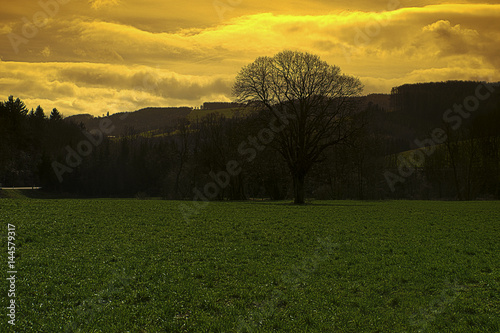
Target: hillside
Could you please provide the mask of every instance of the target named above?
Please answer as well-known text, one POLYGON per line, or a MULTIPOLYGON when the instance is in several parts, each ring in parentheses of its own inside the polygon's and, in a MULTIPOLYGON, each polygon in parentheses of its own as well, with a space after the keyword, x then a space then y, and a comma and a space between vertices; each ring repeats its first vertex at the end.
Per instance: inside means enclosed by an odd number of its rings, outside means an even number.
POLYGON ((354 98, 360 102, 360 108, 361 110, 365 110, 367 108, 371 105, 377 105, 382 109, 388 111, 390 110, 390 95, 388 94, 368 94, 370 95, 354 98))
POLYGON ((161 129, 166 131, 173 130, 179 120, 187 118, 192 109, 188 107, 182 107, 180 108, 147 108, 132 112, 126 112, 114 114, 107 117, 93 117, 90 115, 76 115, 65 118, 66 121, 72 122, 78 124, 82 123, 88 130, 98 128, 101 120, 105 119, 109 119, 115 127, 112 136, 119 136, 161 129))
MULTIPOLYGON (((131 112, 126 112, 114 114, 107 117, 94 117, 89 114, 81 114, 68 117, 64 120, 78 124, 82 123, 88 131, 99 127, 99 122, 103 119, 109 119, 115 127, 112 136, 120 136, 158 130, 165 131, 169 131, 173 130, 180 119, 186 119, 193 121, 211 113, 220 113, 229 118, 241 111, 241 108, 234 107, 230 107, 219 109, 195 109, 188 107, 181 107, 179 108, 169 107, 163 108, 146 108, 131 112)), ((370 105, 377 105, 382 109, 389 110, 390 99, 390 95, 384 94, 371 94, 371 95, 355 98, 360 100, 360 105, 361 109, 365 109, 370 105)))

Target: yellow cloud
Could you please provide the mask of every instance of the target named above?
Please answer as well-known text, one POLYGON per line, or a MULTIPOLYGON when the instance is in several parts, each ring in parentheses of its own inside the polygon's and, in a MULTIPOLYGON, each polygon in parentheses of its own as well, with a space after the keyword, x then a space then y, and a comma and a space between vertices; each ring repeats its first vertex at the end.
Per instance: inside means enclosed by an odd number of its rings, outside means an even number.
POLYGON ((0 62, 0 72, 6 73, 0 80, 0 90, 19 97, 27 102, 28 107, 37 107, 31 101, 42 99, 46 101, 43 107, 48 108, 56 107, 68 115, 84 112, 96 115, 101 114, 105 110, 112 113, 138 109, 142 107, 156 106, 199 105, 205 101, 224 99, 224 96, 229 96, 233 77, 221 76, 201 76, 183 75, 163 69, 144 66, 135 66, 83 63, 28 63, 0 62))
POLYGON ((120 1, 118 0, 89 0, 89 2, 91 6, 91 8, 96 10, 101 8, 104 7, 108 7, 118 5, 120 1))
POLYGON ((42 51, 41 54, 42 56, 47 58, 50 57, 51 53, 51 51, 50 47, 46 46, 42 51))
POLYGON ((12 31, 12 26, 8 24, 7 24, 0 26, 0 35, 7 34, 11 33, 12 31))
MULTIPOLYGON (((215 99, 229 100, 232 80, 240 68, 262 55, 272 55, 284 49, 300 50, 318 54, 329 63, 339 65, 344 72, 361 77, 366 86, 365 92, 389 92, 391 87, 405 83, 453 79, 473 79, 488 74, 495 80, 500 80, 500 57, 500 32, 493 29, 500 18, 500 5, 482 5, 434 5, 415 8, 403 8, 387 12, 343 11, 312 15, 261 13, 236 17, 212 25, 198 26, 173 31, 158 29, 132 21, 96 18, 81 15, 61 16, 53 20, 34 38, 27 43, 24 52, 2 54, 2 58, 16 62, 0 62, 0 71, 5 74, 0 79, 0 88, 8 93, 23 95, 34 100, 44 98, 59 108, 74 108, 69 113, 86 111, 101 114, 105 111, 115 112, 136 109, 143 106, 198 105, 202 102, 215 99), (41 54, 50 64, 40 64, 41 54)), ((92 1, 97 7, 117 3, 113 1, 92 1)))
POLYGON ((432 42, 439 46, 439 56, 446 56, 460 54, 465 54, 471 52, 473 48, 477 47, 481 40, 481 36, 476 30, 463 28, 458 24, 454 26, 447 20, 440 20, 423 28, 423 32, 431 35, 429 39, 424 33, 424 38, 428 41, 432 42))

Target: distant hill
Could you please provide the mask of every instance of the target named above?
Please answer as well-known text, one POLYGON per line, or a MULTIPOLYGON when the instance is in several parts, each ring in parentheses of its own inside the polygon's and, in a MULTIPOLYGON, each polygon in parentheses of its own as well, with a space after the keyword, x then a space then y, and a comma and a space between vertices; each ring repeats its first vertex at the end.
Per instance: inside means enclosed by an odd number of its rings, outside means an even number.
POLYGON ((173 130, 180 119, 186 119, 193 109, 189 107, 181 107, 179 108, 147 108, 132 112, 117 113, 106 117, 96 117, 86 114, 67 117, 65 120, 78 124, 82 123, 89 130, 98 128, 101 120, 105 119, 109 119, 115 127, 114 131, 111 135, 116 136, 120 136, 145 132, 155 130, 161 130, 168 131, 173 130))
MULTIPOLYGON (((81 114, 68 117, 64 120, 78 124, 83 124, 87 130, 97 129, 101 120, 105 119, 109 119, 115 127, 112 136, 121 136, 159 130, 165 132, 172 131, 175 127, 180 119, 187 119, 193 121, 202 117, 207 114, 211 113, 218 112, 229 118, 243 110, 239 107, 234 107, 239 105, 228 103, 205 103, 206 109, 195 109, 188 107, 145 108, 132 112, 117 113, 106 117, 95 117, 89 114, 81 114), (219 109, 214 109, 215 105, 223 107, 219 109)), ((378 105, 385 110, 389 110, 390 100, 390 95, 386 94, 372 94, 367 96, 359 97, 361 109, 364 109, 370 105, 378 105)))
POLYGON ((371 105, 377 105, 382 109, 386 111, 390 111, 390 100, 391 96, 388 94, 371 94, 366 96, 356 97, 353 99, 358 100, 359 100, 360 104, 360 110, 364 110, 371 105))
POLYGON ((80 124, 81 123, 85 124, 92 121, 94 118, 95 117, 89 114, 79 114, 77 115, 70 116, 65 118, 65 120, 72 122, 76 124, 80 124))

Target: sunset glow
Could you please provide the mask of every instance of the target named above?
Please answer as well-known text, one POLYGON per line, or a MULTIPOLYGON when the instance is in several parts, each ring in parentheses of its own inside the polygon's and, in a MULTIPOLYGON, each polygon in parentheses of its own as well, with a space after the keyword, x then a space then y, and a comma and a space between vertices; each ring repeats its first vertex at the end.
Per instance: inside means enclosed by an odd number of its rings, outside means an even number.
POLYGON ((81 113, 97 115, 134 110, 150 106, 198 106, 206 101, 231 101, 231 85, 240 68, 259 56, 272 55, 286 49, 305 51, 317 54, 332 65, 338 65, 345 73, 359 77, 365 86, 364 93, 389 93, 392 87, 406 83, 453 80, 500 80, 500 4, 469 1, 443 2, 417 1, 303 1, 196 0, 187 2, 123 0, 43 0, 39 1, 22 0, 4 4, 0 18, 0 85, 3 101, 10 95, 21 98, 31 110, 40 104, 47 109, 57 108, 66 116, 81 113))

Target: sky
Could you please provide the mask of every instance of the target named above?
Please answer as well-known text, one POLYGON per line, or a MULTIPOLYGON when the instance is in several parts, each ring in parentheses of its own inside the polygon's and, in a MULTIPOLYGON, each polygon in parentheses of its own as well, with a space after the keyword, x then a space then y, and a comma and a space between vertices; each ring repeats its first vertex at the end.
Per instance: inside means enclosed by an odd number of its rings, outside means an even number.
POLYGON ((55 107, 65 116, 83 113, 97 115, 136 110, 145 107, 197 106, 207 101, 232 101, 231 88, 240 69, 260 56, 271 56, 283 50, 298 50, 316 54, 329 64, 339 66, 343 73, 358 77, 364 85, 364 94, 389 93, 392 87, 408 83, 455 80, 500 81, 500 4, 490 1, 364 0, 313 0, 307 1, 285 0, 196 0, 184 1, 131 0, 17 0, 3 2, 0 18, 0 100, 6 100, 10 94, 21 98, 30 109, 40 105, 49 113, 55 107))

